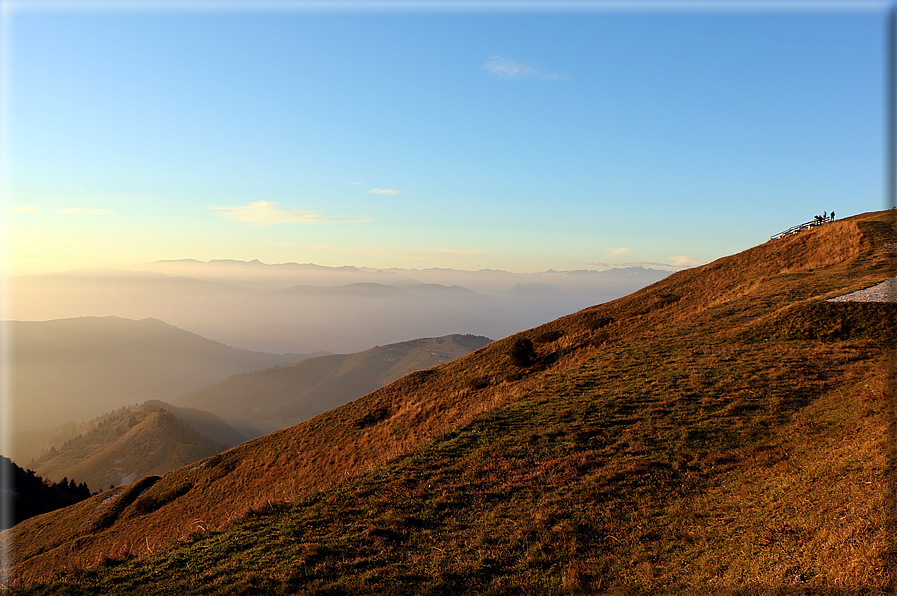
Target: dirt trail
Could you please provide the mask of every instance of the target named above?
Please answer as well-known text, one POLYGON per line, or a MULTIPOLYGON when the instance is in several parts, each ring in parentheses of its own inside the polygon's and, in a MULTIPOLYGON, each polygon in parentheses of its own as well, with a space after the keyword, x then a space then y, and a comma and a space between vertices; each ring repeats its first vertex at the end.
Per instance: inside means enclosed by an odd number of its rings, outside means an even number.
POLYGON ((897 302, 897 277, 886 280, 869 288, 857 291, 841 296, 826 300, 829 302, 845 302, 849 301, 860 302, 897 302))

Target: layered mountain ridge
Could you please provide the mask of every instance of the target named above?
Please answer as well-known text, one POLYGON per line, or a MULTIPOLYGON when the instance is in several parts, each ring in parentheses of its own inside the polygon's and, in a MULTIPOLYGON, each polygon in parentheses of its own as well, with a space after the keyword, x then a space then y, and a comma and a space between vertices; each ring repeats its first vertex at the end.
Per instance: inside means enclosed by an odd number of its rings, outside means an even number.
POLYGON ((237 431, 209 413, 177 407, 158 401, 149 401, 139 405, 126 407, 89 422, 85 431, 71 438, 58 448, 53 447, 28 465, 42 476, 54 480, 67 476, 86 483, 94 491, 131 483, 140 477, 153 474, 162 474, 191 462, 217 454, 242 442, 243 438, 237 431))
POLYGON ((451 335, 437 338, 424 338, 375 347, 355 354, 336 354, 305 359, 289 365, 238 375, 183 396, 177 403, 213 412, 256 436, 296 424, 362 396, 409 373, 445 363, 486 345, 493 340, 471 335, 451 335))

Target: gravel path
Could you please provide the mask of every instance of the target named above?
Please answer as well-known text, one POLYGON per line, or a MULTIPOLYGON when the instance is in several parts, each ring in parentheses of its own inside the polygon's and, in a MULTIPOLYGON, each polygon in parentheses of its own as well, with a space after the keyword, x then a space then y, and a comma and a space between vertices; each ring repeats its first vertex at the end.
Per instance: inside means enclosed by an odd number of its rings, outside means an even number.
POLYGON ((845 302, 849 301, 860 302, 897 302, 897 277, 887 280, 877 285, 841 296, 826 300, 829 302, 845 302))

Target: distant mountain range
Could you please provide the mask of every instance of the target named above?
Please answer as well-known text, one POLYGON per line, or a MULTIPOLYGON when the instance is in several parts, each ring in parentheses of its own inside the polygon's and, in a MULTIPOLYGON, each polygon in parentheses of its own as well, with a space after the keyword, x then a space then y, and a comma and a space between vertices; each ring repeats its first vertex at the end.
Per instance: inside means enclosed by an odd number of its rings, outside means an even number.
POLYGON ((138 320, 152 317, 213 340, 244 349, 277 353, 350 353, 415 337, 435 337, 458 333, 500 338, 580 309, 620 297, 665 277, 670 272, 640 268, 522 274, 486 270, 473 272, 441 269, 419 270, 371 270, 353 267, 330 268, 307 264, 268 265, 257 261, 211 261, 207 263, 188 260, 148 263, 135 270, 92 269, 11 278, 9 286, 14 299, 12 318, 19 320, 45 320, 84 316, 115 316, 138 320))

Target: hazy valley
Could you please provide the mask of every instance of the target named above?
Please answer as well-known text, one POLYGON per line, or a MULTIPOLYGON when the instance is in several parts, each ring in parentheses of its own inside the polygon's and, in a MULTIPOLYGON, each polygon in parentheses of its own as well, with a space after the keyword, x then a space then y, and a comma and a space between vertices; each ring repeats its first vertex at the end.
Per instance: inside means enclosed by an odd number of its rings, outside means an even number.
POLYGON ((178 261, 150 263, 137 270, 86 270, 11 278, 12 319, 32 321, 88 316, 114 316, 137 320, 152 318, 232 347, 271 353, 355 353, 375 346, 422 338, 464 333, 499 339, 585 307, 623 296, 668 275, 668 271, 638 268, 528 274, 514 274, 500 271, 408 270, 366 270, 353 267, 332 268, 299 264, 267 265, 259 262, 225 261, 178 261))
MULTIPOLYGON (((634 268, 616 270, 514 274, 500 271, 412 270, 377 270, 297 264, 267 265, 259 262, 182 260, 149 263, 130 270, 85 270, 13 278, 10 285, 15 315, 25 320, 3 322, 2 332, 11 339, 12 403, 17 429, 8 457, 23 465, 83 433, 96 430, 95 417, 152 400, 200 408, 223 417, 244 440, 291 425, 348 402, 413 371, 437 365, 482 346, 486 337, 498 338, 594 303, 617 297, 669 274, 665 271, 634 268)), ((58 479, 58 470, 72 463, 64 458, 54 467, 38 466, 58 479)), ((96 484, 106 471, 90 471, 92 488, 96 484)), ((119 453, 129 442, 123 437, 113 450, 119 453)), ((128 479, 137 467, 128 472, 107 472, 128 479)), ((161 468, 152 463, 143 473, 157 473, 161 468)), ((237 443, 213 440, 229 447, 237 443)), ((179 446, 180 454, 194 453, 179 446)))
POLYGON ((17 430, 24 431, 92 418, 127 405, 154 399, 169 401, 232 375, 297 361, 303 355, 259 353, 232 348, 153 319, 129 320, 116 317, 78 317, 80 318, 43 321, 8 321, 2 323, 2 330, 11 340, 10 366, 14 372, 11 390, 17 430))

